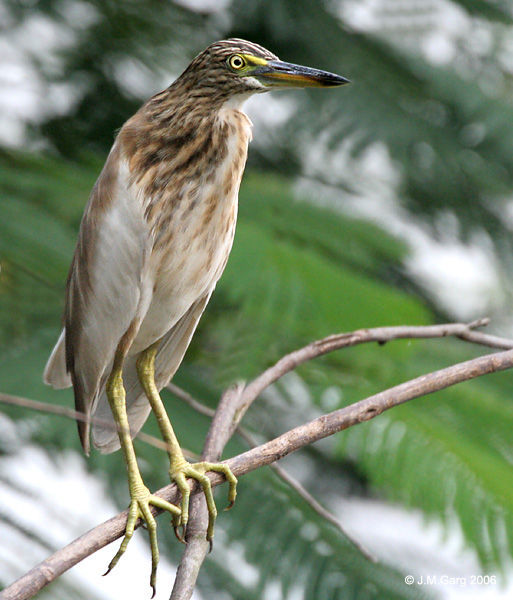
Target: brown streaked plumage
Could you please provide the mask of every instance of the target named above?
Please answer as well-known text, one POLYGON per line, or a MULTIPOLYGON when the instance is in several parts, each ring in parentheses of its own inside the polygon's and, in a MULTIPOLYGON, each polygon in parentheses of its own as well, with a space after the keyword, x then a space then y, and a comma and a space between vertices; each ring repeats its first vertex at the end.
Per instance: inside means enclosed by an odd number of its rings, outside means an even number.
POLYGON ((158 555, 155 524, 148 507, 152 504, 172 512, 175 529, 187 524, 189 488, 186 476, 199 480, 205 493, 210 515, 207 537, 211 540, 216 511, 206 470, 222 471, 230 483, 230 503, 235 500, 235 478, 223 464, 186 463, 158 393, 176 372, 205 307, 228 260, 235 230, 238 192, 251 136, 251 123, 240 107, 249 96, 281 85, 306 86, 333 86, 345 83, 344 77, 279 61, 275 55, 260 46, 242 40, 232 39, 214 43, 198 56, 170 87, 150 99, 121 128, 85 209, 67 284, 64 328, 45 369, 44 380, 58 389, 73 384, 76 408, 88 417, 78 424, 80 438, 86 454, 90 449, 91 416, 111 421, 114 428, 92 423, 92 444, 102 452, 111 452, 122 446, 128 470, 131 501, 125 538, 109 569, 113 567, 126 548, 138 517, 147 522, 152 549, 151 584, 154 588, 158 555), (170 475, 183 493, 180 509, 152 495, 142 482, 131 440, 140 429, 152 409, 169 449, 170 475))

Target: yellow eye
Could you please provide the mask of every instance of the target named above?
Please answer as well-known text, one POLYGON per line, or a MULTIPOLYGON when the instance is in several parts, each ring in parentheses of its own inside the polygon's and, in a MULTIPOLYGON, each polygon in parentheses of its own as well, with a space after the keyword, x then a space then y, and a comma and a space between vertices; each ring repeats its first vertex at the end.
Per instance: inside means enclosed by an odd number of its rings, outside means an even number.
POLYGON ((235 70, 238 70, 242 68, 246 65, 246 61, 245 60, 241 55, 236 54, 232 56, 228 59, 228 63, 231 68, 235 70))

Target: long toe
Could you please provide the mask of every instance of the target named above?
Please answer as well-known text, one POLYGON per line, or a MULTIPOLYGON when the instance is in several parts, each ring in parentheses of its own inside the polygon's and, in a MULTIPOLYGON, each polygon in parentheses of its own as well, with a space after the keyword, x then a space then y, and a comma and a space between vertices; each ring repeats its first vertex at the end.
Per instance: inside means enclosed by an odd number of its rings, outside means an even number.
POLYGON ((126 550, 131 539, 139 518, 145 526, 149 535, 152 560, 152 565, 150 579, 150 585, 153 591, 152 598, 155 594, 156 586, 157 568, 159 560, 159 552, 157 538, 157 527, 155 519, 151 511, 151 506, 170 512, 173 517, 173 522, 175 522, 180 518, 181 512, 180 508, 166 501, 158 496, 151 494, 146 487, 142 487, 133 493, 129 509, 126 527, 124 536, 118 551, 111 561, 105 574, 106 575, 114 568, 126 550))
POLYGON ((226 510, 228 510, 232 508, 235 502, 237 494, 237 479, 234 475, 229 466, 224 463, 201 462, 194 465, 195 468, 205 472, 211 471, 223 474, 229 484, 228 503, 226 510))
MULTIPOLYGON (((217 514, 217 509, 214 501, 210 479, 205 473, 208 471, 218 472, 224 474, 229 484, 229 491, 228 498, 229 502, 228 509, 234 504, 236 497, 236 490, 237 480, 228 466, 222 463, 199 462, 194 464, 186 463, 181 466, 170 473, 171 480, 175 481, 182 494, 182 507, 181 524, 185 529, 189 516, 189 505, 190 489, 186 478, 195 479, 201 486, 206 500, 209 519, 206 535, 207 540, 212 541, 214 534, 214 527, 217 514)), ((177 533, 176 527, 174 532, 177 533)))

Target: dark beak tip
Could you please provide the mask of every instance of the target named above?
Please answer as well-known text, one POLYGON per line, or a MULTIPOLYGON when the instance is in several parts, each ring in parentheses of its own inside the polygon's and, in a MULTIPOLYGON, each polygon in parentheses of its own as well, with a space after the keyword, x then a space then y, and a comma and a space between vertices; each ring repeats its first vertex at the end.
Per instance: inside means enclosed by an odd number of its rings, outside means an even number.
POLYGON ((344 85, 346 84, 350 84, 351 82, 350 80, 342 76, 334 74, 331 81, 328 82, 329 85, 338 86, 344 85))
POLYGON ((322 87, 337 87, 351 83, 348 79, 340 75, 334 73, 328 72, 320 72, 318 77, 314 77, 322 87))

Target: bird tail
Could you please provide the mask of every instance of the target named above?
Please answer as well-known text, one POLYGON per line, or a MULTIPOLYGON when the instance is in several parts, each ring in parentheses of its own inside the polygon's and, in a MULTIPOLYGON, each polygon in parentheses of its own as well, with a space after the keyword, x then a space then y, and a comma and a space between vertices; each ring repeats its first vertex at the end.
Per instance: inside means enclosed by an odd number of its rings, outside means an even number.
POLYGON ((72 384, 71 377, 66 368, 65 345, 65 329, 63 329, 55 346, 46 364, 43 376, 44 383, 51 386, 55 389, 62 389, 70 387, 72 384))

